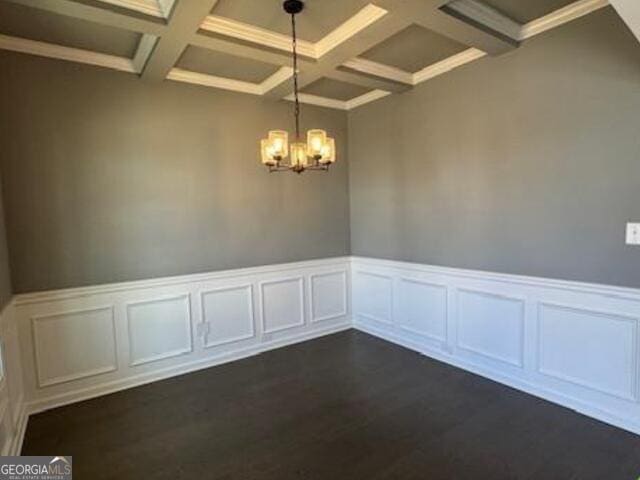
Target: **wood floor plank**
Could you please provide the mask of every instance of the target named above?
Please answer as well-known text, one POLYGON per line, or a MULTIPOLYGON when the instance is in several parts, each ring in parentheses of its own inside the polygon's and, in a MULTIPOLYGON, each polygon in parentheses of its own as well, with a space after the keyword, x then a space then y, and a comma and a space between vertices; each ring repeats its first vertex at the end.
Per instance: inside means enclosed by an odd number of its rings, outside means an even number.
POLYGON ((30 418, 22 454, 27 455, 73 454, 75 479, 243 479, 260 480, 315 479, 347 480, 436 479, 575 479, 630 480, 640 476, 640 438, 558 406, 425 357, 359 332, 347 331, 235 362, 49 411, 30 418))

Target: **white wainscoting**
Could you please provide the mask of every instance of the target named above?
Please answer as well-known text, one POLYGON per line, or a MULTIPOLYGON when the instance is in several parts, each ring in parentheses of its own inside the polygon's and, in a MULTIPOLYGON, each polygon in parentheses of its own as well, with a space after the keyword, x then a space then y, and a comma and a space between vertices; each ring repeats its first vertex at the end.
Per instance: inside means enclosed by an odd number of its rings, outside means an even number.
POLYGON ((580 283, 430 266, 412 263, 353 257, 353 320, 356 328, 417 351, 431 357, 547 399, 593 417, 640 434, 640 355, 639 348, 640 294, 639 290, 580 283))
POLYGON ((13 302, 10 302, 0 314, 0 455, 4 456, 11 455, 19 455, 27 423, 27 413, 23 385, 23 372, 21 364, 21 357, 17 326, 13 302))
POLYGON ((0 318, 0 447, 4 454, 19 453, 28 414, 264 352, 263 351, 354 327, 427 355, 568 407, 598 419, 640 434, 640 294, 638 290, 355 257, 336 258, 15 296, 0 318))
POLYGON ((266 350, 350 328, 350 258, 336 258, 108 285, 22 295, 15 297, 15 313, 19 328, 19 342, 24 370, 24 390, 28 409, 31 413, 260 353, 266 350))

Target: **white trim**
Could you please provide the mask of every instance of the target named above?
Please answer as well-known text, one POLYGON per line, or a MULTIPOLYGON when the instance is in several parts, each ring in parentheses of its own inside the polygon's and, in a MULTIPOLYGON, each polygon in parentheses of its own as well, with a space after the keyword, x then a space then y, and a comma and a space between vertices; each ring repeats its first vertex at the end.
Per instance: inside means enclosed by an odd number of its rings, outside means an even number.
POLYGON ((524 40, 532 37, 591 13, 609 5, 609 0, 580 0, 523 25, 519 39, 524 40))
MULTIPOLYGON (((340 110, 348 110, 347 102, 330 98, 304 93, 300 93, 298 95, 300 103, 308 104, 340 110)), ((294 101, 293 93, 284 98, 289 101, 294 101)))
POLYGON ((166 77, 170 80, 198 85, 228 90, 255 95, 262 95, 263 91, 260 84, 256 84, 249 82, 194 72, 177 68, 173 68, 166 77))
POLYGON ((387 96, 392 93, 387 91, 381 90, 374 90, 372 91, 347 101, 345 107, 346 105, 346 110, 351 110, 360 106, 374 101, 387 96))
POLYGON ((165 7, 166 0, 98 0, 102 2, 135 11, 137 11, 149 15, 162 18, 167 18, 165 7))
MULTIPOLYGON (((257 44, 284 51, 291 52, 292 47, 291 43, 292 41, 290 36, 282 34, 248 24, 223 17, 214 15, 208 15, 199 28, 203 30, 257 44)), ((297 50, 299 54, 312 58, 317 59, 315 44, 298 38, 297 50)))
POLYGON ((64 300, 83 298, 98 295, 137 290, 141 290, 204 282, 257 275, 294 271, 301 269, 341 265, 350 261, 351 257, 343 256, 312 260, 275 264, 271 264, 253 267, 223 270, 201 273, 156 278, 91 286, 21 294, 15 295, 13 301, 15 306, 20 307, 64 300))
POLYGON ((28 420, 29 414, 25 403, 22 400, 20 403, 18 421, 16 431, 11 441, 9 451, 9 455, 14 456, 19 456, 21 452, 24 441, 28 420))
POLYGON ((130 73, 138 73, 132 60, 128 58, 111 55, 80 49, 15 37, 0 34, 0 49, 57 59, 92 65, 109 68, 130 73))
POLYGON ((638 307, 640 308, 640 289, 593 283, 529 276, 459 268, 429 265, 420 263, 390 260, 359 256, 351 256, 352 262, 365 264, 370 266, 399 269, 427 274, 452 276, 471 279, 536 287, 551 288, 570 292, 598 294, 612 298, 626 300, 639 303, 638 307))
MULTIPOLYGON (((346 101, 339 100, 306 93, 299 93, 299 100, 301 103, 340 110, 348 111, 363 105, 387 96, 391 94, 391 92, 380 90, 373 90, 362 95, 346 101)), ((291 94, 284 98, 289 101, 294 101, 294 96, 291 94)))
POLYGON ((396 81, 408 85, 414 85, 413 75, 409 72, 405 71, 401 69, 376 62, 359 57, 358 57, 344 63, 342 66, 363 73, 396 81))
POLYGON ((329 52, 338 46, 356 35, 386 15, 388 11, 372 4, 368 4, 352 17, 339 26, 316 43, 314 46, 317 60, 329 52))
POLYGON ((413 84, 416 85, 423 82, 450 71, 461 66, 486 56, 486 53, 474 48, 471 48, 429 66, 413 74, 413 84))
POLYGON ((293 74, 293 69, 289 67, 281 67, 279 70, 259 84, 206 74, 186 70, 178 68, 173 68, 167 76, 167 79, 180 82, 210 87, 256 95, 263 95, 271 89, 289 79, 293 74))

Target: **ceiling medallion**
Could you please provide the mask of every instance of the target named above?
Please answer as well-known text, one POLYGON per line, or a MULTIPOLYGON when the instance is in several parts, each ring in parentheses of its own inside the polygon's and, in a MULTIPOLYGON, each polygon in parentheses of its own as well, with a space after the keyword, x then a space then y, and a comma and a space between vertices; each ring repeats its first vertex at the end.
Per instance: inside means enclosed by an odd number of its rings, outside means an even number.
POLYGON ((286 0, 283 4, 284 11, 291 16, 292 32, 293 78, 294 90, 295 141, 289 145, 288 132, 283 130, 273 130, 269 132, 268 138, 261 140, 261 151, 262 163, 267 166, 270 172, 287 171, 292 171, 300 174, 306 170, 328 170, 330 165, 336 161, 335 142, 333 138, 329 138, 324 130, 318 129, 308 130, 306 142, 301 141, 300 132, 300 108, 298 86, 297 44, 295 15, 300 13, 304 7, 304 3, 300 0, 286 0))

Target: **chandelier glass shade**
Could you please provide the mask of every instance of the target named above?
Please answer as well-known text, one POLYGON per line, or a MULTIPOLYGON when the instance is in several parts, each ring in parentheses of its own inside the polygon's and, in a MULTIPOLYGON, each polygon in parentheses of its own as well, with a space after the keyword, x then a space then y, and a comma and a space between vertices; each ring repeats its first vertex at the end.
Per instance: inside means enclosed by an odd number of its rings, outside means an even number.
POLYGON ((330 165, 336 161, 335 139, 328 137, 326 131, 319 129, 313 129, 308 131, 305 139, 301 138, 300 129, 300 107, 298 85, 297 42, 295 15, 303 11, 304 5, 301 0, 286 0, 283 4, 284 11, 291 15, 292 31, 292 45, 293 67, 295 134, 292 142, 290 142, 288 132, 283 130, 274 130, 270 131, 267 138, 261 140, 261 161, 271 172, 282 171, 290 171, 301 173, 307 170, 328 170, 330 165))

